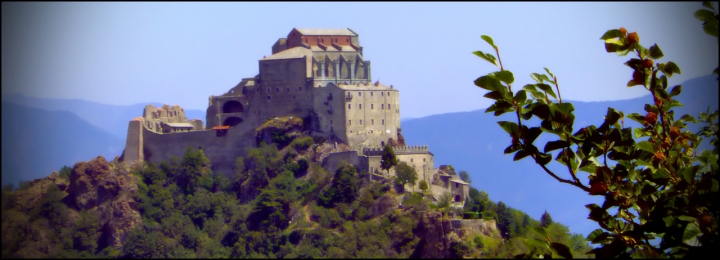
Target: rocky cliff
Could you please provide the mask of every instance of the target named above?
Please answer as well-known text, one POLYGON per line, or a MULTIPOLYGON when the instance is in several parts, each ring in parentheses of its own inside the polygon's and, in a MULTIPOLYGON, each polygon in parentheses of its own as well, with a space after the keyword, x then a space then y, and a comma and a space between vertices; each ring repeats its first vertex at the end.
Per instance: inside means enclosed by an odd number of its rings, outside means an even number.
POLYGON ((454 258, 453 253, 451 249, 452 245, 457 243, 461 244, 480 234, 492 237, 500 237, 494 221, 484 221, 481 219, 451 219, 442 216, 442 213, 435 211, 427 211, 420 214, 418 236, 422 238, 416 251, 421 258, 454 258))
POLYGON ((111 164, 101 156, 87 162, 77 163, 72 169, 70 176, 63 178, 55 172, 44 178, 34 180, 27 186, 14 191, 4 191, 3 197, 2 224, 3 258, 8 257, 32 258, 39 257, 57 257, 56 252, 60 250, 67 239, 72 239, 73 232, 67 232, 77 225, 80 211, 85 210, 98 216, 99 222, 95 224, 100 227, 97 236, 106 238, 105 243, 119 250, 122 245, 122 241, 127 232, 142 220, 132 193, 137 189, 136 178, 128 173, 128 169, 115 161, 111 164), (57 232, 62 228, 62 233, 57 232))

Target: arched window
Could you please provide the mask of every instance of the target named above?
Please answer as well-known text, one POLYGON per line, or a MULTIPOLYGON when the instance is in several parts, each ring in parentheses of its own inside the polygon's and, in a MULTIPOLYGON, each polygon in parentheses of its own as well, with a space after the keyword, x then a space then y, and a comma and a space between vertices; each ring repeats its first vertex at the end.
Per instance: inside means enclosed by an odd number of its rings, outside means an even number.
POLYGON ((359 120, 359 125, 362 125, 362 119, 359 120))

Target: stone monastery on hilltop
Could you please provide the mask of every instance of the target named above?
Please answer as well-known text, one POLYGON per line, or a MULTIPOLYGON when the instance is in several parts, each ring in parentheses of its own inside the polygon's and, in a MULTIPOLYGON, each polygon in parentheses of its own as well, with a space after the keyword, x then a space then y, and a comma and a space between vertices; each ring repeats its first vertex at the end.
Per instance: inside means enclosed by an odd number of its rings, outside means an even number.
MULTIPOLYGON (((172 155, 181 157, 187 147, 200 147, 213 164, 213 171, 232 173, 236 158, 244 155, 246 147, 255 146, 255 129, 271 118, 290 116, 303 117, 310 115, 311 134, 348 145, 352 151, 332 152, 324 159, 323 166, 332 173, 343 160, 352 163, 359 172, 369 173, 371 179, 389 178, 395 174, 392 168, 389 176, 380 167, 382 148, 392 138, 397 138, 400 127, 399 91, 393 87, 371 81, 371 63, 364 58, 358 34, 350 29, 301 29, 295 28, 284 38, 280 38, 272 47, 272 55, 259 60, 259 74, 251 78, 243 78, 239 84, 220 96, 209 96, 205 126, 200 119, 188 120, 179 106, 164 106, 159 109, 149 104, 144 108, 143 116, 130 120, 123 160, 128 162, 147 161, 158 162, 168 160, 172 155)), ((469 186, 459 178, 457 174, 447 167, 434 168, 433 155, 426 146, 395 146, 394 150, 398 159, 415 168, 418 174, 418 181, 425 179, 436 198, 446 190, 453 194, 456 202, 463 202, 468 195, 469 186)))

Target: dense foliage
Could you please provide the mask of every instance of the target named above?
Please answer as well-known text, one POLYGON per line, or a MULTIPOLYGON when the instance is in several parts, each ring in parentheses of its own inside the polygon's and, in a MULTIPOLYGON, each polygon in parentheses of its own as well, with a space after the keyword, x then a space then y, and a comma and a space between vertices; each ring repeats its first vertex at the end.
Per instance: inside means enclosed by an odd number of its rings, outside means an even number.
MULTIPOLYGON (((605 51, 623 56, 631 53, 636 56, 624 63, 634 71, 627 87, 642 86, 652 95, 653 102, 644 106, 647 115, 627 114, 609 107, 603 123, 599 127, 590 125, 573 132, 575 118, 573 104, 562 101, 557 77, 546 68, 547 74, 534 73, 530 76, 537 82, 513 91, 514 75, 503 67, 498 48, 489 36, 481 36, 494 50, 497 56, 479 51, 473 53, 501 69, 478 78, 474 84, 489 91, 485 97, 496 101, 486 111, 498 116, 509 112, 515 114, 515 120, 497 122, 511 137, 511 144, 505 149, 505 153, 515 153, 514 160, 530 157, 548 174, 560 182, 572 185, 585 191, 590 195, 605 197, 603 205, 590 204, 586 206, 590 211, 589 218, 601 226, 586 238, 599 246, 589 252, 599 257, 694 257, 715 252, 718 244, 718 185, 717 112, 701 114, 701 122, 707 125, 698 134, 687 131, 687 123, 695 123, 696 119, 691 115, 675 116, 673 108, 683 105, 672 97, 682 94, 682 85, 669 88, 667 79, 682 71, 673 61, 658 62, 664 55, 657 43, 647 48, 641 45, 638 33, 620 28, 607 31, 601 38, 605 43, 605 51), (554 150, 558 150, 554 160, 566 167, 572 179, 563 179, 545 166, 552 161, 554 150), (559 139, 545 144, 542 150, 532 143, 543 133, 555 134, 559 139), (711 151, 696 151, 703 138, 713 138, 710 143, 716 147, 711 151), (589 173, 589 184, 583 184, 577 176, 582 171, 589 173), (639 128, 626 127, 624 117, 640 123, 639 128), (534 117, 542 121, 538 126, 532 126, 529 120, 534 117), (651 243, 658 238, 660 243, 651 243)), ((557 255, 571 258, 567 244, 549 239, 545 241, 528 239, 529 250, 519 256, 557 255)), ((718 37, 718 15, 711 3, 706 2, 703 9, 696 12, 695 17, 704 22, 703 28, 708 35, 718 37)), ((544 235, 549 231, 539 227, 538 233, 544 235)))

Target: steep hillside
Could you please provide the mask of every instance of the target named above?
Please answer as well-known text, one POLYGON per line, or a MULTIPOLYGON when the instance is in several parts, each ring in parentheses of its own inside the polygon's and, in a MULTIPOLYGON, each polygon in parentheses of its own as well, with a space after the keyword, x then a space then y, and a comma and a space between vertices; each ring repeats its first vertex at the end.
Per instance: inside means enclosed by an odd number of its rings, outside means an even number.
MULTIPOLYGON (((12 94, 8 95, 3 95, 3 102, 15 104, 48 111, 67 111, 76 115, 94 126, 104 130, 118 138, 125 139, 129 120, 138 116, 141 116, 144 108, 147 104, 151 104, 159 107, 163 105, 159 103, 142 103, 128 106, 109 105, 89 101, 74 99, 51 99, 30 97, 17 94, 12 94)), ((205 122, 205 112, 200 110, 193 110, 189 109, 184 111, 188 119, 200 118, 205 122)))
MULTIPOLYGON (((131 165, 98 157, 87 163, 79 163, 14 190, 4 187, 2 194, 2 222, 3 234, 3 257, 126 258, 369 258, 445 257, 449 258, 508 257, 523 251, 522 238, 534 236, 528 231, 542 223, 504 204, 489 202, 487 194, 474 189, 470 192, 473 199, 466 210, 481 212, 482 219, 466 213, 467 219, 459 219, 463 209, 452 209, 451 196, 442 196, 437 205, 431 203, 428 194, 405 192, 391 181, 370 181, 348 163, 331 172, 326 172, 322 166, 322 159, 330 145, 308 135, 307 126, 296 118, 289 120, 281 119, 257 129, 259 147, 251 148, 245 158, 238 158, 234 175, 228 177, 211 172, 212 163, 201 150, 187 149, 183 157, 158 164, 131 165)), ((589 250, 580 236, 570 234, 563 224, 548 222, 549 238, 572 246, 575 255, 589 250)))
POLYGON ((28 181, 46 176, 54 170, 58 170, 65 165, 71 166, 76 162, 90 159, 101 155, 111 159, 120 155, 125 145, 124 140, 113 135, 104 130, 90 124, 73 113, 62 111, 48 111, 2 102, 2 184, 13 183, 17 186, 19 181, 28 181))
MULTIPOLYGON (((588 215, 583 205, 602 202, 571 186, 560 184, 546 174, 530 159, 513 162, 511 155, 504 155, 503 150, 511 143, 508 135, 495 122, 504 120, 513 121, 513 115, 506 114, 499 118, 495 117, 490 113, 486 114, 483 109, 476 111, 444 114, 409 120, 402 122, 402 132, 409 145, 428 145, 435 156, 435 164, 450 164, 459 169, 467 170, 473 180, 473 186, 486 191, 496 199, 515 206, 533 216, 539 216, 546 210, 553 213, 556 220, 568 224, 574 232, 580 232, 586 235, 597 227, 596 223, 586 219, 588 215)), ((677 99, 686 106, 676 108, 676 118, 687 113, 696 116, 710 106, 712 110, 718 109, 718 85, 715 74, 690 80, 683 84, 683 92, 677 99)), ((644 114, 643 104, 652 102, 652 98, 646 96, 630 100, 599 102, 573 102, 576 116, 575 126, 597 125, 601 124, 608 107, 613 107, 628 114, 632 112, 644 114)), ((551 141, 544 133, 535 143, 551 141)), ((477 98, 482 99, 485 92, 479 88, 477 98)), ((626 125, 637 127, 632 120, 625 120, 626 125)), ((565 170, 561 168, 550 168, 563 175, 565 170)), ((691 126, 691 130, 697 130, 698 126, 691 126)))

